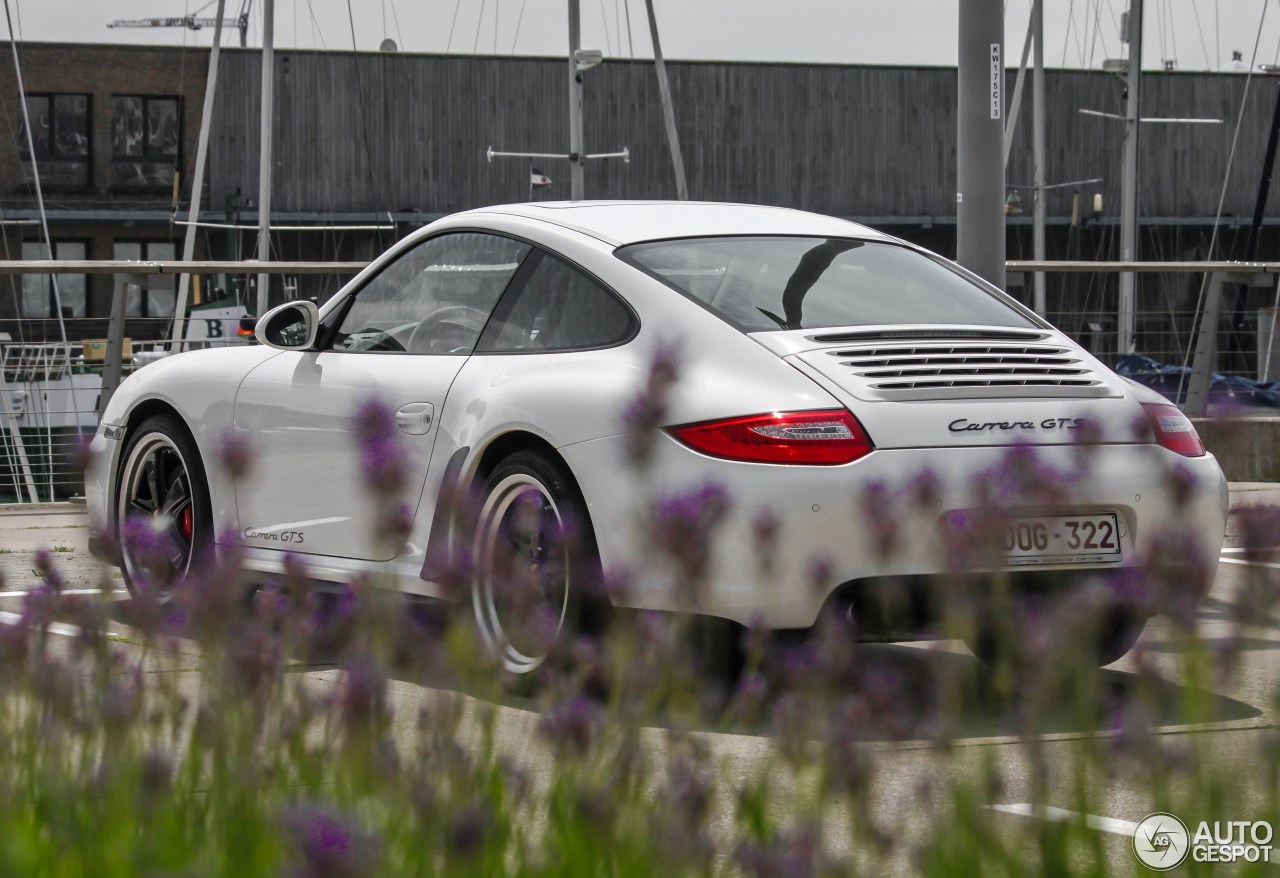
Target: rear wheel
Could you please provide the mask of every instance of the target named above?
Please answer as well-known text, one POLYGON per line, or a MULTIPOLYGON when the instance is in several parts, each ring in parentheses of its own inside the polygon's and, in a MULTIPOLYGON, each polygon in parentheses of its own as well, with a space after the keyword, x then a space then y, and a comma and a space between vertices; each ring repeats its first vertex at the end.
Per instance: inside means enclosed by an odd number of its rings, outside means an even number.
POLYGON ((480 638, 508 672, 518 675, 533 674, 572 641, 576 632, 596 630, 603 609, 592 588, 600 576, 595 542, 583 501, 571 476, 561 462, 540 452, 520 451, 502 460, 485 481, 480 510, 474 530, 475 573, 472 590, 472 607, 480 638))
POLYGON ((133 432, 124 450, 117 489, 116 517, 121 565, 127 587, 135 597, 144 593, 161 600, 169 599, 175 586, 191 571, 194 560, 212 544, 212 516, 207 481, 198 450, 183 425, 175 417, 162 415, 148 418, 133 432))

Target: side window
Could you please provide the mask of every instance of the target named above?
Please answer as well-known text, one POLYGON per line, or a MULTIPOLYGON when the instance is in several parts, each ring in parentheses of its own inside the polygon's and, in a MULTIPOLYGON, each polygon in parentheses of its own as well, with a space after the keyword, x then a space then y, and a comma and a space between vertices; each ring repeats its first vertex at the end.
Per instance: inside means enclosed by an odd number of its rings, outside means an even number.
POLYGON ((470 354, 492 310, 530 248, 526 244, 497 236, 475 233, 458 233, 432 238, 404 253, 356 292, 329 347, 339 351, 404 352, 422 354, 470 354))
POLYGON ((625 341, 633 332, 635 320, 629 309, 613 294, 579 270, 550 254, 540 253, 537 263, 511 303, 504 301, 502 309, 495 316, 480 346, 481 350, 494 353, 545 352, 604 347, 625 341))

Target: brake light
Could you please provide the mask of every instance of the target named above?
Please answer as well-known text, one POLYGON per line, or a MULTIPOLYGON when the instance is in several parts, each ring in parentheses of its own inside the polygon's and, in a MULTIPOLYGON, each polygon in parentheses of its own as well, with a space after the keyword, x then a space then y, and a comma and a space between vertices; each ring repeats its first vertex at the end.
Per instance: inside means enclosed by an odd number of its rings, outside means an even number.
POLYGON ((1196 457, 1206 455, 1206 450, 1193 425, 1183 412, 1173 405, 1157 403, 1143 403, 1142 407, 1148 416, 1157 444, 1186 457, 1196 457))
POLYGON ((670 432, 684 444, 707 455, 735 461, 808 465, 840 465, 858 460, 874 450, 874 446, 862 426, 852 414, 842 409, 764 414, 719 420, 671 428, 670 432))

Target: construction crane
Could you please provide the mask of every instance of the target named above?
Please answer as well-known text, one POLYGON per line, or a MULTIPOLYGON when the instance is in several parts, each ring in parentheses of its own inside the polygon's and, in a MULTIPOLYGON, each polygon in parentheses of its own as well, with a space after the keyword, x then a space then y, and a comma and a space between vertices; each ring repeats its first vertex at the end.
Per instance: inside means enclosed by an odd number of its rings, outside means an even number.
MULTIPOLYGON (((204 27, 215 27, 219 21, 212 17, 199 17, 198 14, 214 4, 211 2, 187 15, 179 17, 163 17, 140 19, 117 20, 109 23, 108 28, 129 27, 133 28, 150 27, 183 27, 197 32, 204 27)), ((237 27, 240 35, 240 47, 247 46, 247 35, 249 16, 252 0, 242 3, 240 14, 235 18, 226 18, 222 20, 223 27, 237 27)))

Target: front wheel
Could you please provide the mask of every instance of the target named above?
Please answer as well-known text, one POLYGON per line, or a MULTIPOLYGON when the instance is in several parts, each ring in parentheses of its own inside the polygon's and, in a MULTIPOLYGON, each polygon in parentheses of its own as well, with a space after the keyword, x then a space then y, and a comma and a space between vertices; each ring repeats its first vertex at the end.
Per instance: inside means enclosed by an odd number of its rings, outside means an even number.
POLYGON ((154 416, 141 423, 125 445, 117 488, 116 518, 121 566, 127 587, 136 598, 142 593, 161 600, 169 600, 176 585, 191 571, 194 559, 212 543, 212 516, 207 482, 197 447, 182 424, 171 416, 154 416))
POLYGON ((594 627, 593 620, 598 617, 592 587, 599 571, 595 542, 579 491, 563 464, 547 455, 525 450, 502 459, 485 481, 473 541, 476 566, 472 589, 472 608, 481 640, 508 673, 525 676, 538 670, 580 630, 594 627))

